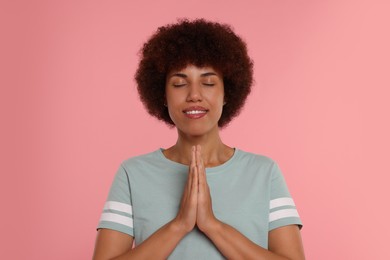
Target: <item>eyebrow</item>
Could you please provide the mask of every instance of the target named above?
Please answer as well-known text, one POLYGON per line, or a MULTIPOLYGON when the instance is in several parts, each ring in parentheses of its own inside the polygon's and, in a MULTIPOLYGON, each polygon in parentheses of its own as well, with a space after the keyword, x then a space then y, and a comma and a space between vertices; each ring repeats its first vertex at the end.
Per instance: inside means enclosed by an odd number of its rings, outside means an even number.
POLYGON ((201 74, 201 77, 213 76, 217 76, 217 74, 213 72, 209 72, 201 74))
POLYGON ((173 74, 169 77, 174 77, 175 76, 183 78, 187 78, 187 75, 182 73, 175 73, 173 74))
MULTIPOLYGON (((170 76, 171 77, 176 76, 178 77, 185 78, 189 77, 186 74, 182 73, 175 73, 170 76)), ((201 73, 201 77, 213 76, 217 76, 217 74, 213 72, 207 72, 202 74, 201 73)))

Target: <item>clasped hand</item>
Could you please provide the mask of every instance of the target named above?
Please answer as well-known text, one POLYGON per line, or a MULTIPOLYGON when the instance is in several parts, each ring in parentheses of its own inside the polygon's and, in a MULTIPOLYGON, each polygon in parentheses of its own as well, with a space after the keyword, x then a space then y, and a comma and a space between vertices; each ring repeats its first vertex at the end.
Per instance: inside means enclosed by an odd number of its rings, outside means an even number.
POLYGON ((201 155, 201 146, 192 146, 192 154, 188 177, 182 197, 179 211, 176 220, 179 222, 186 232, 190 232, 196 225, 201 231, 206 232, 217 221, 212 210, 212 205, 209 187, 207 182, 204 164, 201 155))

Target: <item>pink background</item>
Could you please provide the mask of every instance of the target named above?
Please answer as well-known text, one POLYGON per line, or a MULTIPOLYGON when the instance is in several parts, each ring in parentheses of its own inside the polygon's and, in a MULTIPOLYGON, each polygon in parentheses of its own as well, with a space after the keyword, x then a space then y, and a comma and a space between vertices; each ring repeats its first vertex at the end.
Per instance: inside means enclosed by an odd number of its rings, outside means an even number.
POLYGON ((229 145, 271 157, 280 164, 304 223, 302 233, 307 259, 390 259, 389 242, 389 156, 390 18, 390 1, 178 1, 16 1, 1 1, 0 7, 1 45, 0 52, 1 188, 1 241, 0 259, 89 259, 92 255, 98 219, 114 174, 121 161, 129 157, 171 145, 175 141, 176 133, 147 115, 138 99, 133 76, 138 60, 137 51, 158 26, 176 21, 177 17, 202 17, 231 24, 246 41, 255 63, 256 84, 243 112, 223 133, 224 140, 229 145))

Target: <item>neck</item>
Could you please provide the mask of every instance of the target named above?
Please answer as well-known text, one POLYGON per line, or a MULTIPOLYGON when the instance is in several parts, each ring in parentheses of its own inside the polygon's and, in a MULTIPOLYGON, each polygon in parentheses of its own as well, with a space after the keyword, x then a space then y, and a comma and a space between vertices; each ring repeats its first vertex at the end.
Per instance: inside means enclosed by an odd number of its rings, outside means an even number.
POLYGON ((191 161, 191 147, 197 145, 202 145, 202 157, 206 167, 214 167, 222 164, 228 160, 234 154, 234 150, 223 143, 219 135, 219 131, 200 136, 189 136, 182 133, 178 131, 178 139, 175 145, 169 148, 164 151, 164 155, 169 159, 178 162, 182 164, 189 165, 191 161))

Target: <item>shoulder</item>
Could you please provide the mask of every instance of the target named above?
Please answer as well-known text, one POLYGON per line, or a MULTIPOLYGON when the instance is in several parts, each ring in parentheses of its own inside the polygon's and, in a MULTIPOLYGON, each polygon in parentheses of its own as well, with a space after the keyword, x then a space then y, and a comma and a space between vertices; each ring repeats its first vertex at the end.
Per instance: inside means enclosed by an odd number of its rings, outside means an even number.
POLYGON ((238 172, 242 172, 246 173, 239 176, 246 176, 249 178, 260 178, 262 182, 267 182, 275 176, 275 172, 279 172, 279 168, 277 164, 273 159, 269 157, 264 155, 251 152, 247 152, 243 150, 236 148, 233 162, 231 165, 230 169, 234 169, 238 172))
POLYGON ((120 167, 128 176, 132 175, 148 175, 166 171, 168 169, 174 168, 172 169, 177 171, 176 167, 182 169, 174 163, 171 162, 165 158, 161 149, 158 149, 152 152, 136 156, 123 160, 120 167))
POLYGON ((160 153, 161 153, 160 149, 145 154, 143 154, 128 158, 122 161, 121 166, 126 169, 130 167, 135 167, 138 165, 145 165, 145 163, 150 163, 160 159, 160 153))
POLYGON ((248 163, 252 165, 256 165, 264 167, 274 167, 275 164, 276 166, 276 162, 271 158, 267 156, 260 154, 249 152, 239 149, 236 148, 236 153, 238 161, 245 162, 243 163, 248 163))

